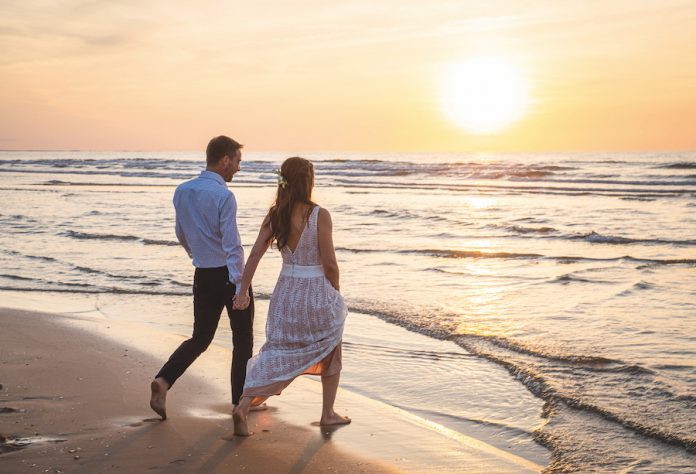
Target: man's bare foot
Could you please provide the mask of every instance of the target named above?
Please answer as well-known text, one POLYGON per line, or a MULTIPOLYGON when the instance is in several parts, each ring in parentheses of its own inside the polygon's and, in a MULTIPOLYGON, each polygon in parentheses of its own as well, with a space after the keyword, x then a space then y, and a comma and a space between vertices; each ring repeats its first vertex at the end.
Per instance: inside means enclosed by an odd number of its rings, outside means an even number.
POLYGON ((166 397, 168 388, 166 382, 160 379, 155 379, 151 384, 151 394, 150 407, 165 421, 167 417, 166 412, 166 397))
POLYGON ((243 413, 243 410, 236 408, 233 412, 234 430, 234 434, 237 436, 249 436, 254 433, 249 432, 248 427, 246 414, 243 413))
POLYGON ((349 424, 352 420, 346 416, 342 416, 334 412, 329 415, 322 414, 320 422, 321 426, 349 424))

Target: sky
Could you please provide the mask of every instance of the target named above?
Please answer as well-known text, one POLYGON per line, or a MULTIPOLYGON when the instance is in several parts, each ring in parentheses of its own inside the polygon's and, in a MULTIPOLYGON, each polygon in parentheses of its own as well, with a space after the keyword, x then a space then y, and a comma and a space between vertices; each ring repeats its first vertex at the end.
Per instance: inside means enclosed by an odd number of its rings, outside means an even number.
POLYGON ((200 0, 196 2, 111 0, 107 1, 65 1, 1 0, 0 5, 0 149, 167 150, 201 150, 214 135, 227 134, 254 151, 460 152, 635 151, 696 150, 696 1, 560 0, 316 1, 312 0, 235 2, 200 0), (503 129, 482 134, 463 127, 444 112, 450 99, 441 86, 452 66, 473 57, 500 58, 512 65, 526 85, 527 99, 518 119, 503 129))

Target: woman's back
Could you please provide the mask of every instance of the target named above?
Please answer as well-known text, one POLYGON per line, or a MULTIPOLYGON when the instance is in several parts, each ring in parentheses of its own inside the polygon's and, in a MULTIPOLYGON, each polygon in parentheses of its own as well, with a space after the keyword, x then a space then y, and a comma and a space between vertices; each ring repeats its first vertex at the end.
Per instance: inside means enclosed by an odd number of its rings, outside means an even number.
POLYGON ((309 213, 309 217, 307 219, 307 212, 311 207, 306 204, 298 204, 293 211, 291 222, 291 227, 288 239, 287 245, 281 249, 281 253, 284 263, 306 266, 321 264, 317 231, 317 219, 319 211, 319 206, 314 206, 309 213))

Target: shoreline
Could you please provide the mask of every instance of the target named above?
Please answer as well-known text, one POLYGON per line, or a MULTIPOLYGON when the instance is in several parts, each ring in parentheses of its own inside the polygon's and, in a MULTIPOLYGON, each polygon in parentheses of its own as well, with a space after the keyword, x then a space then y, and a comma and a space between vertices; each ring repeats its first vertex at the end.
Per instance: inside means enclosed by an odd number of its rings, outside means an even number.
POLYGON ((229 436, 232 430, 227 373, 231 351, 212 345, 177 383, 168 396, 168 421, 156 421, 148 405, 151 375, 183 338, 131 322, 32 312, 0 308, 2 374, 1 407, 17 410, 0 413, 0 433, 8 439, 2 446, 6 452, 24 438, 29 444, 26 448, 0 454, 0 470, 19 473, 34 463, 36 468, 101 472, 105 470, 145 470, 152 468, 213 471, 242 466, 249 472, 314 472, 330 470, 341 472, 414 472, 431 471, 490 472, 539 472, 543 466, 395 407, 340 388, 336 409, 354 418, 352 424, 332 430, 317 427, 322 384, 305 376, 297 379, 280 397, 271 397, 268 410, 250 415, 250 428, 257 433, 247 440, 229 436))

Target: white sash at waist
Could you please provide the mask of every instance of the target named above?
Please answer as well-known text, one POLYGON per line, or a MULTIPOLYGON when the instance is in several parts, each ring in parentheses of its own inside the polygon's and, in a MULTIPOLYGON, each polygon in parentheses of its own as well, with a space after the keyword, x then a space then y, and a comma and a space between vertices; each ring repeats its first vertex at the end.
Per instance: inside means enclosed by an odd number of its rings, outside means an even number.
POLYGON ((323 267, 320 265, 311 265, 307 266, 299 265, 288 264, 284 263, 281 271, 280 275, 284 276, 302 278, 308 278, 323 277, 324 275, 323 267))

